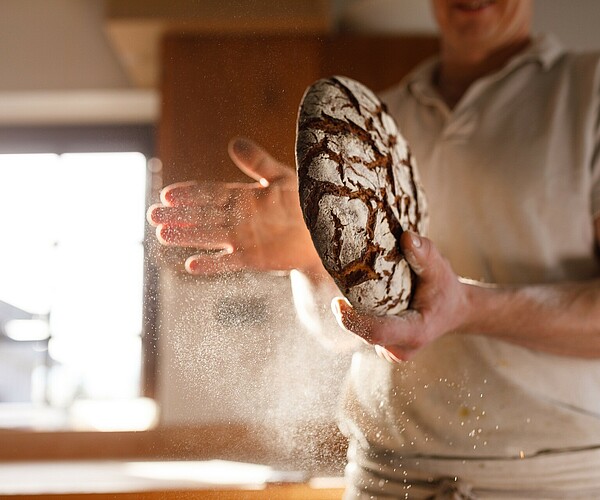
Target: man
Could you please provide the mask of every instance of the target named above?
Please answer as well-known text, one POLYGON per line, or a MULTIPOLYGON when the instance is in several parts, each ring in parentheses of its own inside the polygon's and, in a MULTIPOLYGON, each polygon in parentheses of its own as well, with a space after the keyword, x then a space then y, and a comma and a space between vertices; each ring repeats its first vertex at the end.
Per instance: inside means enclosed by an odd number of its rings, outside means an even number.
MULTIPOLYGON (((596 55, 568 55, 552 37, 531 37, 532 0, 432 0, 441 35, 441 53, 383 96, 417 159, 431 214, 430 239, 404 232, 400 246, 419 280, 410 309, 399 316, 381 318, 358 314, 342 299, 333 300, 333 310, 340 324, 374 346, 356 352, 344 396, 341 426, 350 439, 347 498, 600 498, 600 152, 600 66, 596 55)), ((300 218, 293 173, 248 141, 235 141, 229 150, 235 163, 257 181, 254 186, 223 191, 209 218, 202 219, 189 208, 207 202, 202 186, 185 184, 168 187, 162 194, 164 206, 152 208, 149 216, 164 243, 225 249, 220 258, 191 257, 186 264, 191 273, 205 273, 223 269, 296 269, 311 278, 313 286, 324 288, 330 283, 319 263, 300 218), (248 217, 231 225, 228 214, 242 205, 248 217), (193 225, 183 227, 175 221, 180 214, 193 225), (269 240, 286 245, 275 254, 269 240)))

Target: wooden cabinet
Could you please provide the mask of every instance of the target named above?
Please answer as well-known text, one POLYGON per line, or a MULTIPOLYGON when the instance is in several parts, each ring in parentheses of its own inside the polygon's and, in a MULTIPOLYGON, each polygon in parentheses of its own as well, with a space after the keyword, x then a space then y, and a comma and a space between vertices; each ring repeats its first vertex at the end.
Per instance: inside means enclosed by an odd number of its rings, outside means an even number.
POLYGON ((350 76, 379 91, 397 82, 417 63, 436 51, 437 39, 430 37, 302 36, 266 35, 172 36, 165 37, 163 45, 161 85, 162 101, 158 143, 159 156, 163 162, 163 184, 190 179, 215 180, 248 180, 229 161, 226 150, 229 139, 239 135, 251 138, 261 144, 277 158, 293 167, 296 114, 304 90, 316 79, 335 74, 350 76))

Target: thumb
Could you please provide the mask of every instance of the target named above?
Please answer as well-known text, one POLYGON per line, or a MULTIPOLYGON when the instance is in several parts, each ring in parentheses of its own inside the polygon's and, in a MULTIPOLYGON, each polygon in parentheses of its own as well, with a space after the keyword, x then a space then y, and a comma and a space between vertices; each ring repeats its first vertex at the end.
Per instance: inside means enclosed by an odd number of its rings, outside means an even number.
POLYGON ((442 257, 429 239, 418 235, 417 233, 410 231, 406 231, 401 234, 400 241, 401 249, 407 261, 414 272, 423 279, 428 279, 437 267, 435 262, 442 257))
POLYGON ((290 169, 276 160, 267 152, 251 140, 243 138, 235 138, 230 141, 228 148, 229 156, 239 169, 247 175, 260 183, 263 187, 267 187, 270 183, 290 174, 290 169))

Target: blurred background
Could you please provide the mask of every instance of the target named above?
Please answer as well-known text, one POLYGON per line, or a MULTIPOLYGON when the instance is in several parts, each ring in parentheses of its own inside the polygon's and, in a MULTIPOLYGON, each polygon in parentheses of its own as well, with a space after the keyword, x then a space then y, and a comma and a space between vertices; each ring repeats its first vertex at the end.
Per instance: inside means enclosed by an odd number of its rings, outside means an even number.
MULTIPOLYGON (((345 445, 335 426, 336 399, 349 363, 349 352, 322 343, 294 313, 288 275, 243 273, 210 279, 190 278, 181 265, 194 250, 159 249, 143 216, 163 185, 186 179, 247 181, 228 161, 225 148, 231 136, 246 135, 263 144, 272 154, 293 166, 295 115, 304 88, 318 78, 339 72, 358 79, 378 91, 400 80, 413 66, 436 51, 437 41, 428 2, 421 0, 12 0, 0 0, 0 220, 3 233, 0 248, 0 460, 125 458, 168 459, 224 458, 273 464, 285 468, 341 474, 345 445)), ((579 50, 600 50, 598 0, 538 0, 533 30, 554 33, 569 47, 579 50)))

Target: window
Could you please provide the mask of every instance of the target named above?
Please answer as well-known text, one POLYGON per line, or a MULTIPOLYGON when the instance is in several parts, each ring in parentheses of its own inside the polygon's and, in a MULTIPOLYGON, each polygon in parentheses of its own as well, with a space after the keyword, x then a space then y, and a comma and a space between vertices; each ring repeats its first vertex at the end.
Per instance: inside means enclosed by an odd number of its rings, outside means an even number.
POLYGON ((26 427, 48 429, 144 429, 152 424, 156 412, 153 401, 144 397, 147 354, 144 345, 144 242, 147 172, 147 157, 139 151, 111 150, 106 144, 99 144, 100 152, 0 154, 0 185, 4 186, 0 204, 3 237, 0 249, 0 413, 0 427, 26 427))

